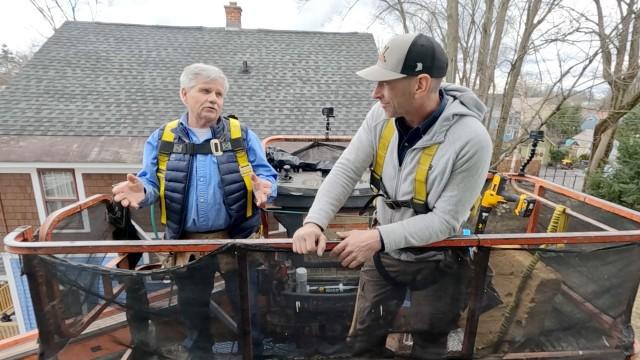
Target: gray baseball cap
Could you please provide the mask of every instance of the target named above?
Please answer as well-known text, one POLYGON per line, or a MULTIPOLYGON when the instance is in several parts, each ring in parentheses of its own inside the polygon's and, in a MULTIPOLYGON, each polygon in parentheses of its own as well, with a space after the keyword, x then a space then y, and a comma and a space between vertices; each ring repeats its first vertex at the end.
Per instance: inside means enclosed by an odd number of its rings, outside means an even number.
POLYGON ((368 80, 377 81, 385 81, 397 79, 409 76, 416 76, 420 74, 427 74, 434 78, 442 78, 446 76, 448 62, 448 58, 441 45, 432 38, 423 34, 404 34, 393 36, 379 54, 377 64, 357 72, 356 74, 368 80))

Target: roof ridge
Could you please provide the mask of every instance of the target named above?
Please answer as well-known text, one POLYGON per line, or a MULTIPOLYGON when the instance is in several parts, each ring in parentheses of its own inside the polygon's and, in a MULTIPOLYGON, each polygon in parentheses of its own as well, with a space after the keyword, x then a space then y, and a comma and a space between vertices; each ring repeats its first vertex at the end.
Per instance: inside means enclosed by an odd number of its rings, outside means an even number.
POLYGON ((302 30, 280 29, 252 28, 245 28, 228 30, 224 27, 193 26, 179 25, 148 24, 126 23, 112 22, 92 21, 66 20, 63 25, 78 23, 80 24, 101 25, 107 25, 141 27, 166 28, 175 29, 205 29, 235 32, 241 31, 252 32, 269 32, 292 33, 308 33, 312 34, 316 33, 325 34, 347 34, 351 35, 355 34, 362 35, 372 35, 371 33, 354 31, 348 32, 343 32, 312 30, 302 30))

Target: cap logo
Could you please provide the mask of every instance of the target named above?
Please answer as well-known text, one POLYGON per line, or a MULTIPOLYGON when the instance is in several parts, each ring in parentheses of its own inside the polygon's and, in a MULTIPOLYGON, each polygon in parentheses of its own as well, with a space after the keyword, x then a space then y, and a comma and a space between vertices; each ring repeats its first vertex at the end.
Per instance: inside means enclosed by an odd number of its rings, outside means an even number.
POLYGON ((416 69, 415 70, 416 72, 424 70, 423 69, 423 64, 420 62, 419 61, 416 65, 416 69))
POLYGON ((386 44, 382 51, 379 55, 378 59, 383 62, 386 63, 386 56, 385 56, 387 51, 389 50, 389 46, 387 45, 386 44))

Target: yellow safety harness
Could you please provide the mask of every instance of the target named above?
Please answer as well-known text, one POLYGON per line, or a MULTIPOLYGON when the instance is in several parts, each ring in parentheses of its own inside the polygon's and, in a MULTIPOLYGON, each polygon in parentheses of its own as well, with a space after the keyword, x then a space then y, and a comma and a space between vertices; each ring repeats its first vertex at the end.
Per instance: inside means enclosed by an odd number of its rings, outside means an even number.
MULTIPOLYGON (((157 176, 159 181, 161 210, 161 224, 166 224, 165 182, 165 176, 168 160, 172 152, 191 153, 213 153, 216 148, 213 143, 209 145, 197 147, 180 147, 180 151, 176 151, 176 147, 174 143, 175 137, 173 130, 179 125, 179 118, 167 123, 164 127, 161 138, 161 145, 158 154, 158 163, 157 176), (166 150, 165 144, 169 145, 174 144, 168 147, 172 150, 166 150), (202 149, 209 149, 208 152, 201 152, 202 149)), ((253 212, 253 191, 251 177, 253 170, 249 162, 243 139, 240 121, 236 117, 229 115, 230 139, 231 148, 234 152, 247 192, 246 218, 252 217, 253 212)), ((217 147, 219 149, 219 142, 217 147)))
POLYGON ((425 213, 429 211, 427 204, 428 191, 427 186, 428 175, 434 155, 437 151, 439 144, 434 144, 423 149, 417 165, 414 186, 414 197, 410 200, 398 200, 388 199, 382 180, 382 171, 388 148, 392 138, 396 131, 394 118, 390 118, 386 122, 380 137, 374 164, 371 169, 370 184, 373 191, 377 196, 381 195, 385 197, 385 204, 392 209, 396 209, 402 207, 408 207, 413 208, 416 213, 425 213))
POLYGON ((244 181, 247 192, 247 196, 246 217, 248 218, 252 216, 253 208, 252 204, 253 202, 253 192, 251 176, 253 172, 252 166, 249 162, 242 135, 240 123, 238 119, 230 116, 229 119, 230 128, 231 146, 235 154, 239 167, 240 173, 244 181))

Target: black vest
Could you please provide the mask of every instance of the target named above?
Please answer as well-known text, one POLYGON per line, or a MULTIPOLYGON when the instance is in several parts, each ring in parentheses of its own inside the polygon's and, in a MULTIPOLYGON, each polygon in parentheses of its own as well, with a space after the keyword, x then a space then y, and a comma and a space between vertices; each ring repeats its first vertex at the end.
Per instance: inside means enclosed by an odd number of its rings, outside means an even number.
MULTIPOLYGON (((247 194, 247 189, 239 170, 239 166, 235 154, 230 147, 230 139, 229 122, 227 118, 223 118, 217 124, 212 127, 213 137, 219 140, 223 145, 223 154, 217 157, 217 162, 224 194, 223 201, 230 220, 230 225, 225 229, 210 229, 210 231, 219 230, 226 230, 232 238, 246 238, 256 232, 260 224, 259 212, 256 206, 252 204, 253 208, 252 217, 246 218, 247 194)), ((180 239, 184 230, 187 196, 193 162, 191 154, 183 154, 171 153, 167 165, 165 176, 165 191, 166 217, 167 222, 165 232, 164 239, 180 239)), ((175 143, 189 143, 189 138, 186 127, 181 123, 174 129, 175 143)), ((246 139, 246 128, 242 125, 242 138, 246 139)))

